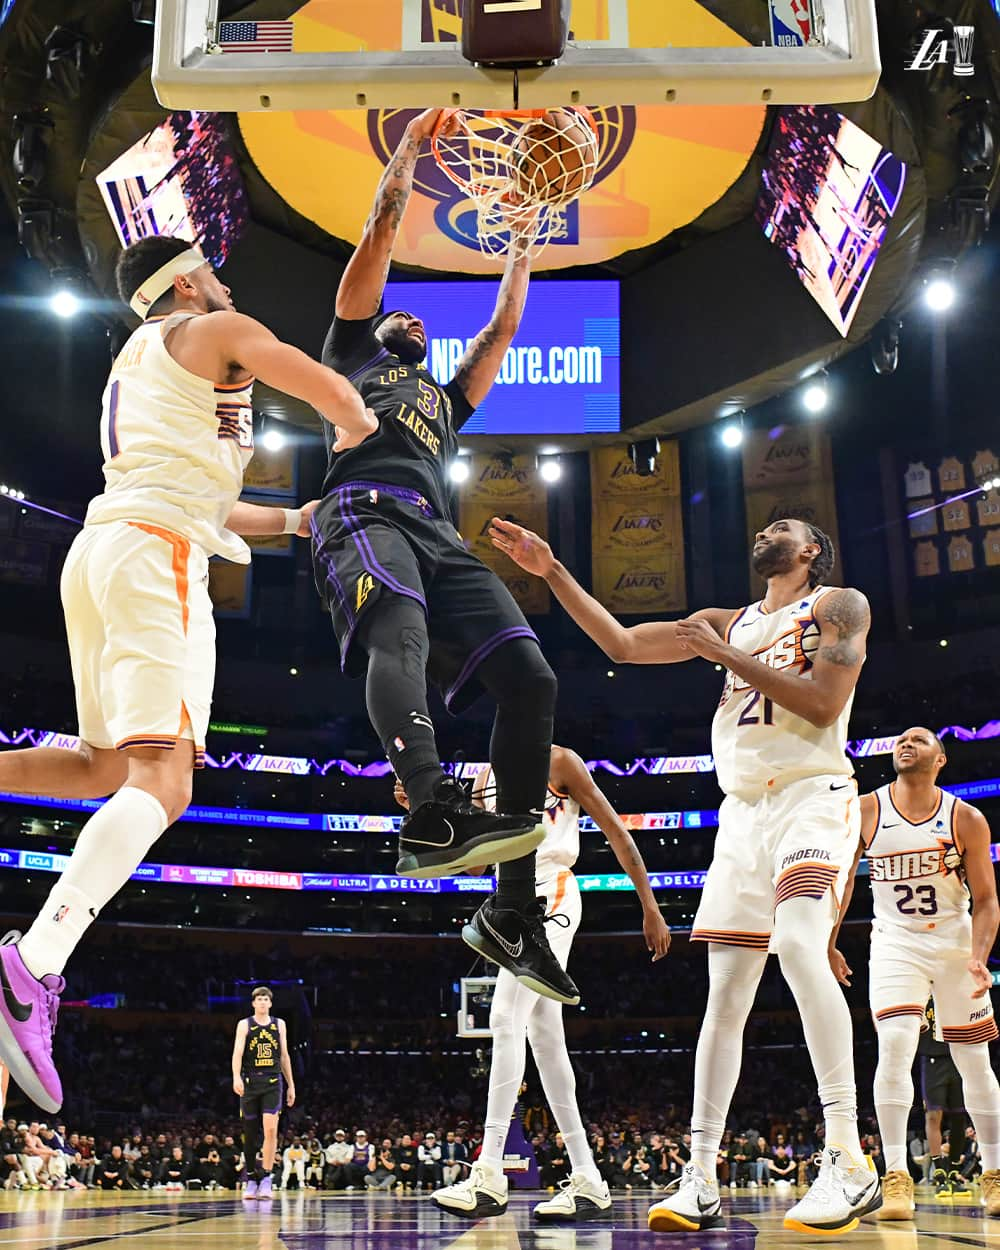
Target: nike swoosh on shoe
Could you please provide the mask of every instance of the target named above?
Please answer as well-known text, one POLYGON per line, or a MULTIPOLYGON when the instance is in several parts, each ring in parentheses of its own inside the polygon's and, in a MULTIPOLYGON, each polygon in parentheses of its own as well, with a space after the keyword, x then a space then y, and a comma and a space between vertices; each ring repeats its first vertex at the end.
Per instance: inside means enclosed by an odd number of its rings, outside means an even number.
POLYGON ((5 965, 0 961, 0 982, 6 1007, 13 1019, 20 1023, 24 1023, 30 1018, 32 1011, 32 1003, 22 1003, 15 994, 9 980, 5 965))
POLYGON ((522 954, 524 945, 523 940, 523 936, 519 936, 517 943, 511 943, 495 930, 495 928, 483 916, 482 923, 485 928, 493 938, 512 958, 516 959, 522 954))

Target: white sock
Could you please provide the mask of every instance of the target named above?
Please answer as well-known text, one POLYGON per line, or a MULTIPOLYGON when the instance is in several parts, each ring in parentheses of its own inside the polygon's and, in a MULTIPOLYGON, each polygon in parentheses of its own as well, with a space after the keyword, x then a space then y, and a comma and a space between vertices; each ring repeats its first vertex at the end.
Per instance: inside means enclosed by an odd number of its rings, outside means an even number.
POLYGON ((988 1044, 984 1042, 973 1045, 953 1044, 948 1048, 961 1075, 966 1108, 976 1130, 983 1170, 990 1171, 1000 1168, 1000 1086, 990 1063, 988 1044))
POLYGON ((537 998, 527 1022, 527 1036, 536 1064, 543 1089, 568 1153, 572 1172, 581 1174, 599 1188, 603 1179, 595 1163, 576 1099, 576 1080, 566 1045, 561 1004, 547 998, 537 998))
POLYGON ((126 785, 114 795, 83 825, 70 861, 50 893, 37 918, 17 946, 26 967, 37 979, 52 973, 61 974, 67 960, 99 912, 124 885, 168 825, 167 814, 157 798, 146 791, 126 785))
POLYGON ((919 1040, 921 1018, 914 1016, 897 1016, 880 1021, 877 1026, 879 1059, 874 1082, 874 1097, 886 1171, 908 1171, 906 1140, 907 1123, 914 1099, 914 1092, 911 1071, 919 1040))
POLYGON ((744 1029, 767 958, 766 953, 710 942, 708 953, 709 995, 696 1049, 692 1122, 692 1160, 710 1180, 716 1180, 718 1153, 728 1112, 741 1068, 744 1029))
POLYGON ((527 1020, 537 998, 534 992, 520 985, 509 971, 500 970, 489 1015, 493 1046, 483 1144, 479 1162, 502 1173, 504 1149, 525 1068, 527 1039, 527 1020))
POLYGON ((825 958, 817 960, 816 951, 826 951, 831 925, 830 909, 822 902, 803 895, 785 899, 776 909, 772 948, 778 956, 782 973, 796 1001, 808 1049, 817 1080, 820 1101, 824 1109, 826 1146, 836 1146, 849 1156, 853 1167, 867 1167, 859 1139, 851 1015, 844 994, 825 958))

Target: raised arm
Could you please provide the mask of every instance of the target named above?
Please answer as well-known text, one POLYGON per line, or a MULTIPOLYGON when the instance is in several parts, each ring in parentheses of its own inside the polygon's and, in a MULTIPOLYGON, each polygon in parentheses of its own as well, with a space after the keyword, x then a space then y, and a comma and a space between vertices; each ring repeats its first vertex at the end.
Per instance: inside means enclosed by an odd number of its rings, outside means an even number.
POLYGON ((990 852, 991 835, 988 822, 979 809, 959 800, 956 815, 956 838, 963 857, 963 866, 973 902, 972 921, 972 946, 968 967, 976 982, 975 998, 980 998, 988 993, 992 983, 987 961, 995 943, 1000 915, 994 869, 990 852))
MULTIPOLYGON (((489 534, 493 544, 526 571, 543 578, 563 607, 586 634, 616 663, 653 664, 675 663, 691 659, 695 653, 683 646, 678 633, 679 622, 648 622, 630 627, 623 626, 600 603, 584 590, 554 555, 548 543, 535 533, 509 521, 493 518, 489 534)), ((704 621, 721 642, 734 612, 728 609, 708 608, 694 613, 690 619, 704 621)))
POLYGON ((718 634, 693 618, 676 624, 682 645, 709 661, 721 663, 736 676, 776 704, 818 728, 828 727, 836 721, 854 690, 865 658, 866 639, 870 624, 870 610, 865 596, 855 589, 845 588, 826 594, 816 605, 816 619, 820 629, 819 646, 811 668, 806 674, 791 670, 776 670, 720 640, 718 634))
POLYGON ((603 793, 595 783, 580 756, 571 750, 553 747, 550 774, 555 788, 569 795, 594 821, 603 832, 619 864, 631 879, 638 895, 643 915, 643 935, 654 962, 665 956, 669 949, 671 936, 652 891, 644 861, 632 837, 603 793))
POLYGON ((415 165, 423 142, 431 136, 442 110, 429 108, 409 123, 379 183, 371 212, 365 224, 361 239, 342 276, 336 297, 335 316, 348 320, 362 320, 373 316, 378 311, 388 273, 393 248, 412 189, 415 165))
POLYGON ((232 1076, 234 1092, 239 1096, 243 1096, 244 1088, 241 1072, 243 1056, 247 1037, 247 1025, 246 1020, 240 1020, 237 1025, 232 1056, 232 1076))
POLYGON ((509 253, 493 314, 490 320, 469 345, 456 370, 455 380, 472 407, 478 407, 486 397, 501 367, 505 355, 518 329, 526 300, 530 274, 530 258, 516 240, 509 253))

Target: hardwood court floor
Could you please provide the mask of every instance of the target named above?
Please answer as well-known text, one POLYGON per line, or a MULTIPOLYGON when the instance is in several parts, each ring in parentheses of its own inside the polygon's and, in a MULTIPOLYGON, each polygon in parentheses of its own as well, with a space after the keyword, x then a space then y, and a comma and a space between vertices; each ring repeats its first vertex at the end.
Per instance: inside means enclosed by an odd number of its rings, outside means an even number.
POLYGON ((287 1192, 268 1204, 243 1203, 238 1197, 209 1194, 106 1194, 91 1192, 0 1193, 0 1250, 193 1250, 445 1250, 654 1250, 766 1250, 835 1243, 859 1250, 966 1250, 970 1247, 1000 1250, 1000 1219, 987 1221, 978 1205, 919 1201, 915 1223, 883 1224, 864 1222, 855 1232, 839 1238, 812 1238, 781 1229, 782 1212, 793 1200, 745 1192, 725 1200, 727 1228, 703 1234, 652 1234, 645 1227, 649 1196, 617 1195, 611 1221, 574 1227, 532 1225, 529 1211, 541 1194, 514 1193, 505 1216, 471 1225, 437 1211, 428 1198, 287 1192))

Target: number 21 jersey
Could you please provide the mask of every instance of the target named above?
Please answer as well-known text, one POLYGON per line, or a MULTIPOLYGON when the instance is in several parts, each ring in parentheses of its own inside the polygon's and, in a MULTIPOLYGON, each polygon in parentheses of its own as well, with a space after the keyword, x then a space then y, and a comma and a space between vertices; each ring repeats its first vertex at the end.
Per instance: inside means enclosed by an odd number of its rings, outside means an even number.
MULTIPOLYGON (((750 803, 777 787, 801 778, 834 775, 853 776, 853 769, 845 750, 853 693, 832 725, 820 728, 774 703, 728 670, 712 728, 712 749, 720 789, 750 803)), ((726 629, 726 642, 769 667, 810 681, 814 655, 819 647, 820 627, 814 615, 819 599, 837 588, 820 586, 798 600, 770 613, 761 600, 735 614, 726 629)))
POLYGON ((892 784, 875 790, 876 819, 870 830, 864 830, 876 921, 914 931, 946 931, 968 923, 970 898, 962 870, 961 853, 955 834, 957 798, 939 789, 936 808, 919 822, 905 818, 895 805, 892 784))

